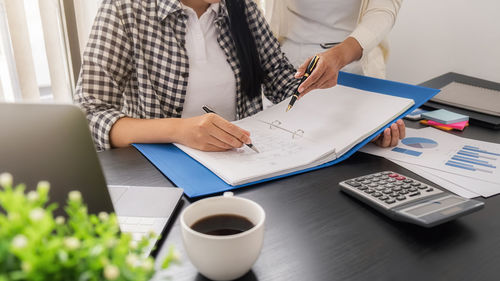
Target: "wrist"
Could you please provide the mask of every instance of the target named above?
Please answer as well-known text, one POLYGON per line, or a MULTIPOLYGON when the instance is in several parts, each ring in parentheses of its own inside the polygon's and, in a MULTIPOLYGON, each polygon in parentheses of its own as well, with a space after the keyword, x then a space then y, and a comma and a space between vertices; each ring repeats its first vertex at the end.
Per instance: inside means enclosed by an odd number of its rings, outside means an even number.
POLYGON ((182 143, 184 132, 185 123, 186 119, 182 118, 167 118, 165 119, 161 119, 162 123, 162 126, 161 131, 164 138, 163 142, 168 143, 182 143))
POLYGON ((359 60, 362 56, 363 49, 359 43, 355 38, 351 37, 347 37, 345 40, 335 47, 333 48, 337 48, 339 49, 339 53, 342 54, 340 58, 341 66, 342 67, 343 67, 351 63, 351 62, 359 60))

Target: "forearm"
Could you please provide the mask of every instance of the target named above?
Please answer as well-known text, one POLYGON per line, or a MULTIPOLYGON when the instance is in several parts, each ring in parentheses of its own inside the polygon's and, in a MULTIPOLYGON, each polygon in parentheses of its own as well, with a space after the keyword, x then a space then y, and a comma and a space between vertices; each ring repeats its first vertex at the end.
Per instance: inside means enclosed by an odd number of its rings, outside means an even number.
POLYGON ((380 0, 376 1, 370 1, 369 4, 363 12, 361 20, 356 28, 349 36, 356 39, 362 47, 365 52, 369 52, 383 40, 388 34, 394 25, 401 5, 401 0, 380 0))
POLYGON ((178 142, 178 133, 181 126, 182 119, 178 118, 152 119, 138 119, 127 117, 123 117, 116 121, 112 127, 110 133, 110 139, 112 147, 126 147, 134 143, 167 143, 178 142))
POLYGON ((345 40, 328 51, 329 52, 340 54, 339 65, 338 69, 340 69, 354 61, 358 60, 362 57, 363 49, 360 44, 355 38, 351 37, 347 37, 345 40))

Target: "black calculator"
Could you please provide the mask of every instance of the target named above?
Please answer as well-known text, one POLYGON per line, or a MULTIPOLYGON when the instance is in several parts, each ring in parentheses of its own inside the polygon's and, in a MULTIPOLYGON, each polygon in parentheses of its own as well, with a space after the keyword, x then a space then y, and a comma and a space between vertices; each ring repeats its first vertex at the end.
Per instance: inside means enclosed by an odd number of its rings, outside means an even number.
POLYGON ((426 227, 431 227, 470 213, 483 208, 484 202, 472 199, 464 198, 443 190, 435 186, 426 184, 407 176, 390 171, 383 171, 343 181, 339 183, 343 191, 366 203, 395 220, 411 223, 426 227))

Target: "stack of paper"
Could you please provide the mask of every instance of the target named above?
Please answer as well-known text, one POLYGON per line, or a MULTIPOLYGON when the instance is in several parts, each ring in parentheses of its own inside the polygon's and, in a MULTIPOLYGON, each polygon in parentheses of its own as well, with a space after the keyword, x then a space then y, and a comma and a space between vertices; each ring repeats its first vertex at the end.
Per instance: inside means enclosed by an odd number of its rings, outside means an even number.
POLYGON ((500 193, 500 144, 491 143, 463 138, 442 132, 429 127, 420 130, 408 128, 406 132, 407 137, 397 146, 393 148, 382 148, 369 144, 360 150, 364 152, 384 157, 410 170, 463 197, 470 198, 481 196, 488 197, 500 193))

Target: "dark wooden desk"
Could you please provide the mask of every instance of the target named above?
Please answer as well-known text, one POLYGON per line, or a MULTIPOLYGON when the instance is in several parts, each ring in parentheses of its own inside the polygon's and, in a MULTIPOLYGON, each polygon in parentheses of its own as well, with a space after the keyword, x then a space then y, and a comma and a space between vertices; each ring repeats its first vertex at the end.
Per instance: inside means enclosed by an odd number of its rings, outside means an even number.
MULTIPOLYGON (((251 271, 240 280, 455 280, 500 280, 500 196, 488 198, 484 210, 434 228, 428 229, 393 221, 341 192, 337 183, 342 180, 381 170, 393 170, 426 181, 417 175, 385 159, 357 152, 349 159, 337 165, 308 173, 236 190, 236 195, 251 199, 262 205, 267 215, 265 239, 262 253, 251 271)), ((99 153, 109 184, 132 184, 173 186, 140 153, 130 148, 99 153)), ((179 219, 178 215, 172 228, 167 233, 166 242, 159 254, 160 259, 171 244, 183 254, 183 265, 170 267, 166 274, 176 280, 205 280, 191 264, 183 249, 179 219)), ((500 132, 471 126, 462 133, 455 133, 466 137, 500 143, 500 132)), ((410 127, 419 128, 418 122, 406 122, 410 127)), ((184 198, 184 209, 190 202, 184 198)))

